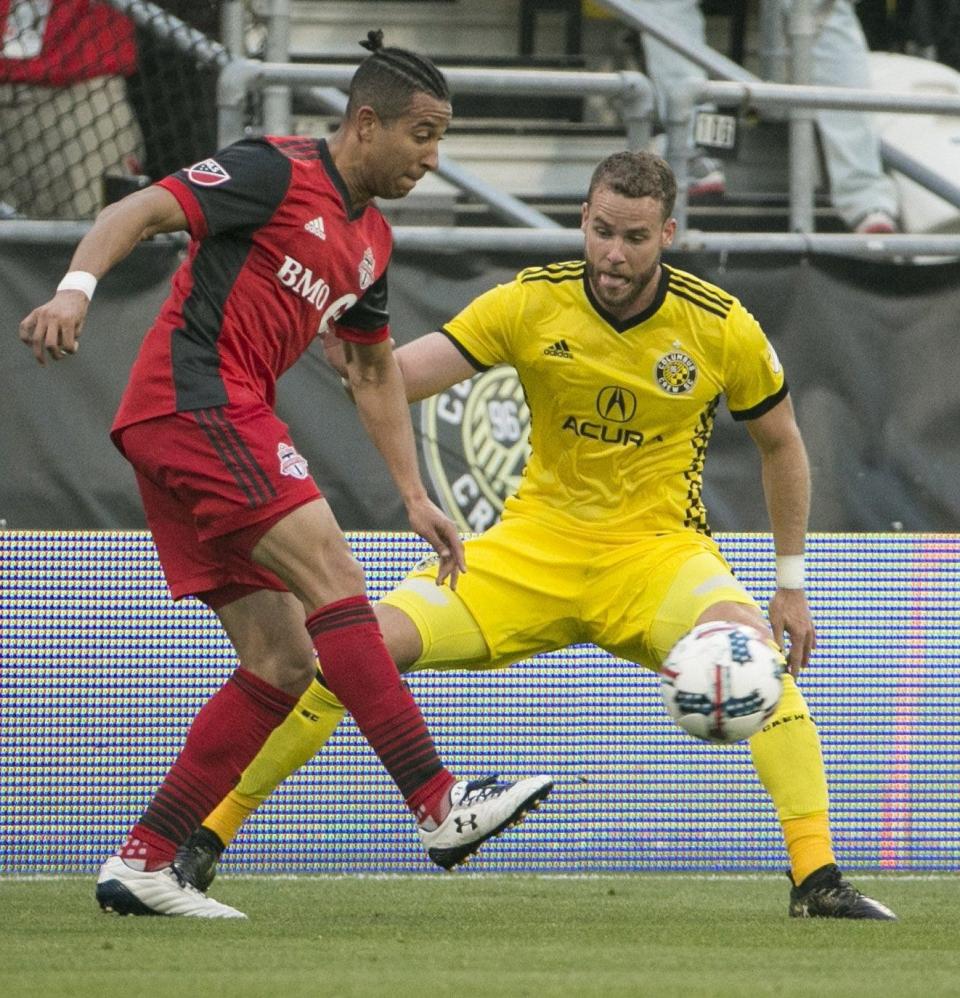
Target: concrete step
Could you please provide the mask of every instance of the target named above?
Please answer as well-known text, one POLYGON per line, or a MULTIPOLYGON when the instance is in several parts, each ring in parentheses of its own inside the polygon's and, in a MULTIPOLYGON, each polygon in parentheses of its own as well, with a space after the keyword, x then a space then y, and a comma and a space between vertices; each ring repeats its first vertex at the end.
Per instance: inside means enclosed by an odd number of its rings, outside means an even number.
MULTIPOLYGON (((625 148, 625 138, 621 129, 594 125, 523 120, 477 119, 453 124, 442 145, 442 153, 495 189, 512 195, 566 226, 579 226, 579 211, 595 165, 607 155, 625 148)), ((689 207, 689 227, 713 231, 751 231, 780 232, 789 230, 788 125, 784 122, 748 118, 742 122, 737 158, 722 159, 728 186, 725 195, 692 200, 689 207)), ((398 225, 500 225, 505 224, 484 205, 437 176, 429 174, 408 197, 380 205, 391 222, 398 225)), ((814 214, 816 231, 844 231, 830 207, 821 169, 815 179, 817 190, 814 214)), ((336 124, 333 118, 299 114, 296 127, 300 134, 325 134, 336 124)))

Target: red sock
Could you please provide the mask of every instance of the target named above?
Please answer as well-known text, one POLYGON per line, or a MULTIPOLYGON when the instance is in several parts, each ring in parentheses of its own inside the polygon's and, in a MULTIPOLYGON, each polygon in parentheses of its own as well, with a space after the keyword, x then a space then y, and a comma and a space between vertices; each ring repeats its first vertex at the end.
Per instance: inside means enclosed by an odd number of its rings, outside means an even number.
POLYGON ((192 724, 183 748, 141 819, 131 830, 119 856, 129 863, 150 871, 169 864, 179 846, 237 783, 241 774, 277 725, 281 723, 298 700, 246 670, 239 667, 226 683, 200 710, 192 724))
POLYGON ((442 770, 406 799, 407 805, 413 813, 418 823, 423 824, 427 819, 431 819, 435 825, 439 825, 445 819, 451 808, 449 791, 454 782, 446 770, 442 770))
POLYGON ((325 682, 353 716, 357 724, 406 799, 434 779, 442 788, 440 795, 454 783, 454 777, 443 767, 417 704, 406 687, 385 645, 371 606, 365 596, 355 596, 331 603, 312 614, 306 622, 320 661, 325 682))

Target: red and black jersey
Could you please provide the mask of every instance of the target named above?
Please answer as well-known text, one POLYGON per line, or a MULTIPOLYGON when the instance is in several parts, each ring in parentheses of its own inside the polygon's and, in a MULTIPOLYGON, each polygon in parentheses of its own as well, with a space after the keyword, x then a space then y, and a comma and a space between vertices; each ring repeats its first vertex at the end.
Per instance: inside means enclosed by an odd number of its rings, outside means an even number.
POLYGON ((172 291, 142 343, 112 429, 173 412, 210 408, 231 402, 262 401, 274 406, 276 379, 302 355, 321 328, 331 328, 342 339, 368 344, 389 338, 386 273, 392 246, 390 226, 373 203, 353 210, 345 183, 333 163, 326 142, 291 136, 240 141, 209 158, 158 182, 179 200, 192 236, 188 257, 173 276, 172 291))

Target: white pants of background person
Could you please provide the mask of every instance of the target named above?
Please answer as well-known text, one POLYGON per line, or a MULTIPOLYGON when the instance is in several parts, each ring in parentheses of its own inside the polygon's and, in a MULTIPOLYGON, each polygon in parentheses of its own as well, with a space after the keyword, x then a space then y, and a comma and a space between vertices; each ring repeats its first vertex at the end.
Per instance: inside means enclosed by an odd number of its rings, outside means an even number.
MULTIPOLYGON (((832 204, 836 212, 851 229, 879 213, 895 220, 898 214, 898 201, 895 186, 882 169, 879 139, 870 114, 854 111, 819 111, 816 116, 829 179, 832 204)), ((817 29, 812 55, 814 84, 863 88, 870 87, 867 43, 851 0, 819 0, 814 6, 817 29)), ((644 49, 648 73, 655 88, 661 120, 665 120, 666 98, 677 81, 686 78, 707 79, 705 71, 689 62, 664 44, 644 35, 644 49)), ((704 42, 706 37, 705 21, 697 0, 637 0, 637 7, 672 25, 678 37, 704 42)), ((789 15, 791 0, 778 0, 784 19, 789 15)))
MULTIPOLYGON (((836 212, 852 230, 873 214, 884 214, 895 220, 900 210, 894 182, 883 172, 879 137, 870 113, 851 111, 818 111, 816 117, 830 183, 831 201, 836 212)), ((818 29, 813 48, 812 82, 817 85, 870 89, 871 84, 867 43, 853 3, 848 0, 825 0, 814 6, 818 29)), ((780 0, 786 14, 791 0, 780 0)))
MULTIPOLYGON (((707 73, 700 67, 690 62, 667 45, 643 32, 642 38, 646 70, 654 89, 658 117, 662 125, 666 126, 668 98, 678 81, 685 79, 708 80, 707 73)), ((705 20, 697 0, 637 0, 636 5, 642 13, 648 13, 673 27, 678 38, 703 44, 707 41, 705 20)), ((690 163, 690 195, 695 196, 702 193, 722 193, 725 189, 725 180, 720 162, 699 152, 690 163)), ((663 149, 655 145, 654 150, 662 154, 663 149)))

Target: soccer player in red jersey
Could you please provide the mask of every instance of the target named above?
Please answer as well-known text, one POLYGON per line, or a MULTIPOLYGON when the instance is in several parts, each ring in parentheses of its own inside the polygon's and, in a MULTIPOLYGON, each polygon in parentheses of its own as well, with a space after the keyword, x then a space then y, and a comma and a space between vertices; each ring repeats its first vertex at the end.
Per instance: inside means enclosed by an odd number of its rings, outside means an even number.
POLYGON ((361 568, 274 407, 276 379, 302 355, 317 334, 331 332, 345 342, 348 374, 361 419, 398 485, 412 528, 434 547, 441 563, 437 581, 454 587, 466 563, 455 525, 431 502, 421 481, 402 377, 392 354, 387 311, 387 268, 391 251, 391 230, 372 198, 403 198, 437 162, 439 142, 451 119, 446 79, 429 60, 403 49, 383 48, 380 32, 371 32, 364 46, 373 50, 354 74, 344 121, 328 140, 277 136, 242 141, 106 208, 80 243, 54 297, 24 318, 19 333, 40 363, 74 354, 96 281, 141 241, 157 233, 187 230, 192 238, 188 256, 173 278, 172 291, 142 344, 112 428, 112 439, 134 468, 150 527, 173 598, 195 594, 216 612, 239 657, 238 669, 196 716, 182 751, 120 851, 101 867, 96 894, 102 908, 125 914, 175 914, 212 918, 245 916, 191 888, 175 867, 175 852, 231 787, 322 666, 322 681, 349 710, 404 796, 432 860, 453 867, 547 796, 553 783, 547 776, 507 782, 456 780, 439 758, 418 707, 400 678, 368 602, 361 568))

